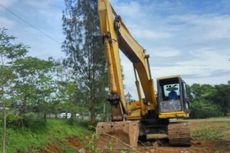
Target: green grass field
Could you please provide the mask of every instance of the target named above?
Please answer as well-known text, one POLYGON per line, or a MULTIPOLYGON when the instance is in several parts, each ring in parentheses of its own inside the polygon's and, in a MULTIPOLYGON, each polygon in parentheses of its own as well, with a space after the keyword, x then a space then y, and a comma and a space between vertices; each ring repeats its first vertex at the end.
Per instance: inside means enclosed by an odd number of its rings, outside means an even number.
POLYGON ((226 140, 230 140, 230 118, 211 118, 209 119, 204 119, 190 120, 191 128, 191 132, 192 136, 194 139, 207 140, 218 140, 222 139, 226 140))
MULTIPOLYGON (((39 127, 36 129, 31 130, 29 129, 17 129, 8 128, 7 131, 7 151, 8 153, 25 152, 31 153, 32 152, 39 152, 40 149, 45 147, 47 144, 51 144, 53 143, 57 144, 59 142, 64 141, 69 137, 76 137, 80 140, 83 140, 86 135, 90 135, 90 133, 87 129, 82 127, 78 125, 70 125, 65 122, 66 121, 60 120, 48 120, 46 126, 44 127, 39 127)), ((63 146, 60 147, 63 149, 72 149, 67 147, 63 145, 63 146)), ((62 145, 62 142, 58 144, 62 145)))

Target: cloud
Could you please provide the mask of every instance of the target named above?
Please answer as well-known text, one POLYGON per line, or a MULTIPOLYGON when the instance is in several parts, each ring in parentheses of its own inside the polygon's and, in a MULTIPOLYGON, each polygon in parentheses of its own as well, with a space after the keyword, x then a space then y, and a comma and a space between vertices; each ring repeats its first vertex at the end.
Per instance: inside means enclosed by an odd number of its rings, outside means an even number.
POLYGON ((115 0, 111 2, 113 7, 114 7, 116 12, 120 15, 122 15, 122 18, 131 17, 131 19, 135 19, 137 17, 141 17, 145 15, 144 12, 142 14, 142 8, 139 2, 135 1, 121 2, 119 2, 115 0))
POLYGON ((157 47, 152 49, 151 48, 152 53, 151 55, 156 58, 162 57, 163 58, 176 57, 180 55, 181 55, 181 51, 177 49, 170 47, 157 47))
POLYGON ((8 29, 10 29, 15 26, 15 22, 9 19, 4 17, 0 17, 0 22, 1 28, 4 27, 8 29))
MULTIPOLYGON (((230 34, 229 36, 230 30, 230 15, 214 14, 209 14, 201 15, 193 14, 191 15, 182 15, 170 16, 168 20, 168 23, 179 23, 177 31, 180 31, 181 29, 181 25, 187 25, 183 27, 190 27, 190 29, 187 29, 187 33, 191 33, 192 35, 190 36, 194 36, 194 34, 199 34, 199 39, 202 38, 206 40, 219 39, 226 38, 230 38, 230 34)), ((186 29, 182 29, 183 31, 186 29)))
POLYGON ((171 36, 171 34, 166 32, 160 32, 149 29, 140 29, 139 25, 138 27, 132 27, 131 30, 133 33, 133 35, 140 39, 155 39, 170 38, 171 36))
POLYGON ((12 5, 13 3, 17 1, 18 0, 1 0, 0 2, 0 6, 1 5, 5 7, 8 7, 12 5))
POLYGON ((209 78, 210 84, 214 84, 213 83, 210 78, 214 77, 225 76, 229 76, 230 72, 230 64, 227 57, 223 54, 216 53, 215 51, 210 48, 202 48, 197 50, 189 52, 188 56, 192 56, 190 60, 182 60, 174 61, 175 65, 167 66, 162 67, 162 66, 155 67, 151 67, 153 74, 154 77, 158 77, 174 75, 181 75, 185 77, 183 78, 192 79, 195 83, 195 80, 202 78, 209 78))
POLYGON ((49 0, 38 0, 40 1, 34 0, 24 0, 24 3, 31 6, 31 7, 36 8, 44 9, 45 8, 49 8, 49 6, 51 3, 51 1, 49 0))

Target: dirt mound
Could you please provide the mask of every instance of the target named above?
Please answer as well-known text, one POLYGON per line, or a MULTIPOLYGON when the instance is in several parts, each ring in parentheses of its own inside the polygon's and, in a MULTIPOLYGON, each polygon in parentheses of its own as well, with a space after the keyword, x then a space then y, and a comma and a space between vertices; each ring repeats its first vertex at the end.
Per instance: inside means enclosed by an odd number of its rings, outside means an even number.
POLYGON ((76 147, 77 148, 81 148, 82 146, 82 145, 79 140, 74 137, 69 137, 71 138, 67 138, 67 142, 72 146, 76 147))
POLYGON ((40 153, 63 153, 62 148, 61 150, 61 146, 70 146, 76 148, 76 150, 81 149, 83 146, 80 142, 76 137, 70 137, 68 138, 64 141, 58 141, 51 144, 49 144, 40 150, 40 153))
POLYGON ((54 144, 50 144, 45 147, 45 148, 40 151, 40 153, 61 153, 60 149, 59 149, 58 145, 54 144))

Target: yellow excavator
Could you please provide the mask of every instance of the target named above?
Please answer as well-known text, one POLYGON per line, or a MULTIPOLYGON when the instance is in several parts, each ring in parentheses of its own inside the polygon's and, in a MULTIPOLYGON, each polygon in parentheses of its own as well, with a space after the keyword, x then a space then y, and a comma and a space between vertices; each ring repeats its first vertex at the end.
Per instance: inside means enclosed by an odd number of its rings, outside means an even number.
POLYGON ((146 54, 146 50, 135 40, 123 22, 122 19, 115 11, 108 0, 98 0, 98 11, 99 15, 101 32, 105 48, 105 52, 108 66, 109 86, 110 93, 108 100, 111 105, 111 122, 99 122, 96 128, 96 132, 98 135, 103 134, 112 134, 116 136, 117 131, 126 135, 129 139, 129 144, 134 147, 138 145, 138 141, 159 140, 167 140, 170 145, 190 145, 190 132, 189 125, 186 121, 180 122, 174 122, 169 119, 185 118, 189 117, 189 102, 186 93, 186 88, 185 83, 180 76, 175 76, 159 78, 156 80, 157 84, 157 94, 154 88, 154 83, 151 75, 151 71, 149 61, 149 55, 146 54), (136 80, 135 82, 139 99, 133 102, 128 102, 125 98, 124 89, 119 52, 121 50, 133 64, 134 75, 136 80))

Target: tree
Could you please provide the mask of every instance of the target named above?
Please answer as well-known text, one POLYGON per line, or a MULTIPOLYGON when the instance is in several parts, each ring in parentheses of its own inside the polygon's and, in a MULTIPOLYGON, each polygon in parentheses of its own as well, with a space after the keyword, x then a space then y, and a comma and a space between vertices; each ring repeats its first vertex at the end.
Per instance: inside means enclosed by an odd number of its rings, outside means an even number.
POLYGON ((221 111, 219 106, 213 103, 207 102, 209 101, 199 100, 195 100, 197 101, 193 101, 191 105, 191 111, 192 109, 190 116, 193 118, 202 118, 215 117, 222 116, 223 113, 221 111))
POLYGON ((67 119, 67 114, 69 111, 72 115, 71 114, 71 118, 74 118, 76 113, 76 112, 80 110, 80 109, 76 102, 76 89, 77 85, 76 84, 75 77, 72 72, 73 70, 62 63, 62 61, 57 61, 59 62, 55 62, 55 65, 53 69, 53 74, 55 77, 54 81, 55 79, 56 90, 54 99, 56 99, 53 102, 53 110, 55 110, 55 114, 57 114, 57 112, 66 112, 66 117, 67 119))
POLYGON ((14 85, 13 89, 14 89, 17 100, 21 101, 21 104, 19 108, 19 114, 24 114, 28 112, 32 112, 34 107, 37 106, 39 110, 43 112, 45 121, 46 119, 47 109, 48 104, 47 103, 51 101, 51 93, 53 93, 53 83, 51 71, 54 62, 50 61, 43 60, 33 57, 26 57, 24 58, 18 59, 14 62, 12 66, 16 77, 14 81, 14 85), (28 107, 28 106, 32 106, 33 107, 28 107))
POLYGON ((65 0, 65 5, 66 9, 63 13, 63 30, 66 37, 62 47, 65 52, 66 52, 67 58, 65 61, 65 64, 73 68, 74 72, 76 76, 76 82, 77 86, 76 89, 76 93, 77 101, 83 105, 87 107, 90 112, 91 116, 91 122, 95 122, 96 116, 96 112, 102 109, 102 103, 100 103, 104 101, 106 94, 105 88, 107 83, 106 74, 106 63, 104 54, 104 50, 102 42, 100 38, 99 19, 97 12, 97 0, 65 0))
POLYGON ((126 95, 125 93, 125 98, 127 102, 132 102, 133 101, 132 96, 129 91, 126 95))
POLYGON ((211 101, 212 94, 213 96, 216 91, 215 87, 208 84, 205 84, 201 85, 196 83, 192 85, 191 88, 191 92, 193 96, 194 100, 199 99, 204 99, 210 101, 211 101))
POLYGON ((230 84, 219 84, 221 85, 216 85, 215 87, 216 91, 213 95, 212 97, 215 104, 219 105, 221 108, 221 109, 225 116, 227 116, 230 111, 230 84))
POLYGON ((192 86, 188 88, 190 92, 188 95, 190 95, 192 103, 191 104, 192 113, 191 111, 191 117, 199 118, 219 116, 226 115, 230 112, 230 98, 228 93, 230 92, 230 85, 228 84, 222 84, 213 86, 208 84, 202 84, 204 85, 197 84, 193 84, 192 86))
POLYGON ((20 58, 24 56, 27 52, 25 45, 13 43, 13 42, 15 38, 16 37, 10 36, 6 33, 6 29, 0 29, 0 61, 0 78, 1 76, 0 85, 0 103, 4 104, 3 105, 3 151, 1 152, 5 153, 6 151, 6 119, 7 117, 6 106, 9 105, 8 102, 12 101, 12 93, 13 91, 11 89, 12 85, 11 82, 14 77, 13 72, 13 71, 11 68, 12 62, 16 61, 15 60, 20 58))

